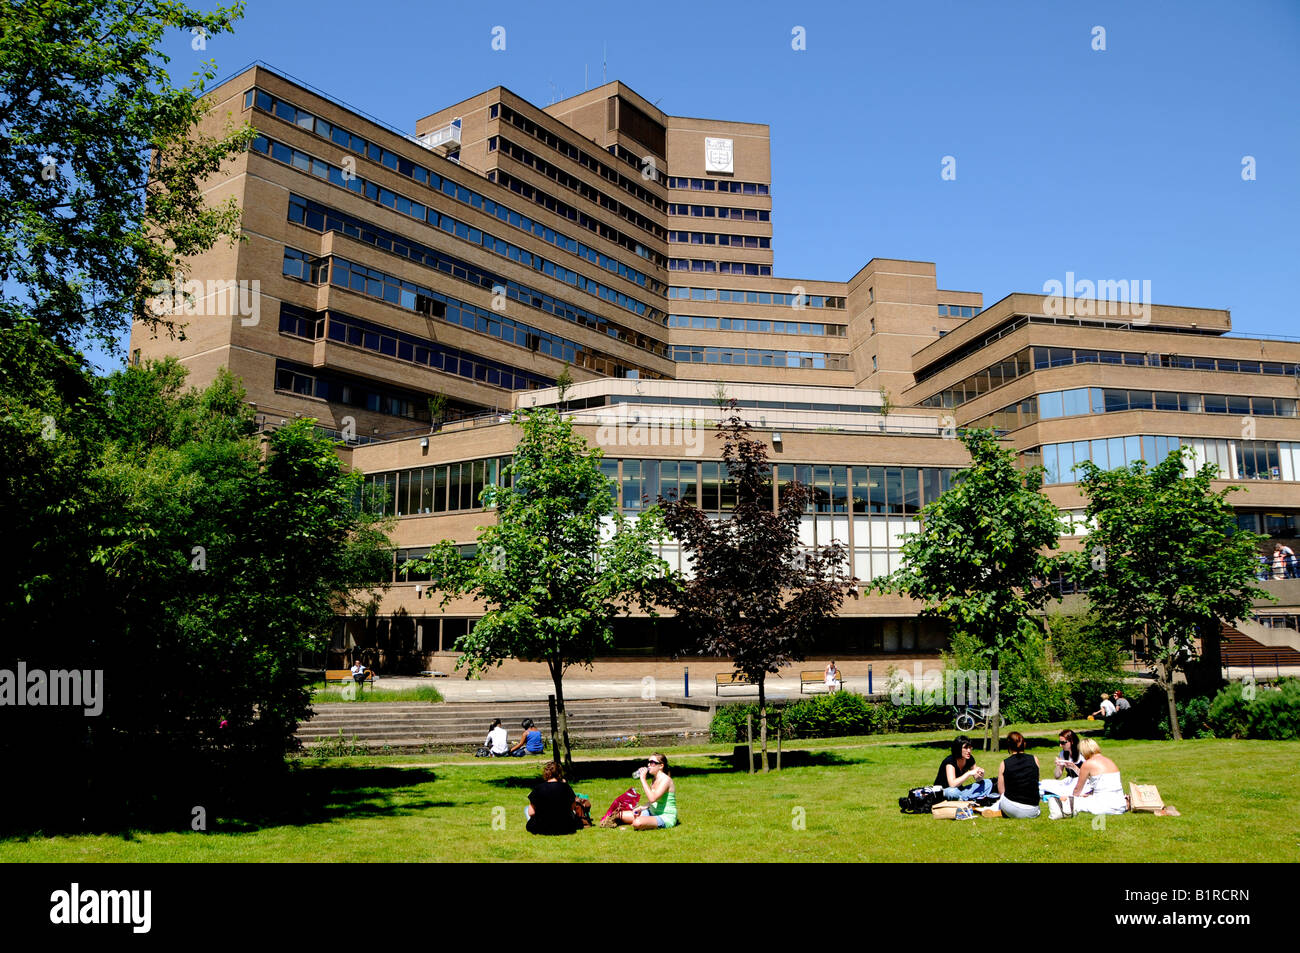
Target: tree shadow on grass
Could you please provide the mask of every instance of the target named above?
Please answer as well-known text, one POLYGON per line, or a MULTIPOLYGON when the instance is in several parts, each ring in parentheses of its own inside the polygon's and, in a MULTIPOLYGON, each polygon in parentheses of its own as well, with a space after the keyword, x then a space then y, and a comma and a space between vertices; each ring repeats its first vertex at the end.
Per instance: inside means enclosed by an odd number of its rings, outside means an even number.
MULTIPOLYGON (((644 765, 646 759, 629 758, 585 761, 576 763, 572 776, 565 779, 575 786, 585 783, 614 781, 631 786, 637 782, 631 775, 634 768, 644 765)), ((743 758, 737 763, 729 754, 708 755, 705 760, 693 755, 691 761, 674 764, 668 754, 673 779, 698 778, 745 773, 743 758)), ((863 755, 824 751, 791 750, 782 752, 782 770, 808 767, 855 766, 871 764, 871 759, 863 755)), ((540 771, 506 777, 485 779, 485 783, 504 788, 529 789, 542 782, 540 771)), ((774 773, 776 765, 775 750, 769 752, 769 763, 774 773)), ((758 750, 754 752, 756 772, 760 766, 758 750)))
POLYGON ((298 826, 324 823, 342 818, 348 819, 411 816, 436 807, 454 807, 455 803, 416 796, 413 789, 437 782, 437 774, 430 769, 414 768, 347 766, 314 766, 292 769, 269 784, 260 784, 255 791, 240 790, 219 808, 219 819, 213 830, 245 832, 272 826, 298 826))

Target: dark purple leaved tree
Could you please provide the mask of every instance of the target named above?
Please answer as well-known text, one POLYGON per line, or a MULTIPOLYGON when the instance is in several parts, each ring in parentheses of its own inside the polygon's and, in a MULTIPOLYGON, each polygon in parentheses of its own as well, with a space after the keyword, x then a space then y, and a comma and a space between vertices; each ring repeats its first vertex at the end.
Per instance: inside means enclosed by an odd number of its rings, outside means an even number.
POLYGON ((662 596, 661 603, 674 610, 700 654, 730 657, 736 670, 758 685, 763 772, 768 770, 765 677, 796 661, 802 661, 810 641, 839 608, 846 594, 858 595, 846 571, 847 551, 841 543, 811 549, 799 543, 799 524, 813 489, 797 482, 779 488, 779 499, 774 508, 771 469, 765 443, 749 436, 750 426, 737 414, 735 401, 729 402, 730 417, 719 427, 718 438, 724 441, 723 458, 736 503, 728 518, 715 519, 688 501, 658 498, 666 529, 679 540, 692 561, 692 576, 662 596))

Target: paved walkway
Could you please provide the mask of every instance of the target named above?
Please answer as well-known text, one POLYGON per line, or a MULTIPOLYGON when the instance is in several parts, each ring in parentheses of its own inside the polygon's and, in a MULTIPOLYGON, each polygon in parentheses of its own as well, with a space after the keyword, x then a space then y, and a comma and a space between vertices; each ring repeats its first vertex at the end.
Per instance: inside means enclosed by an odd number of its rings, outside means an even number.
MULTIPOLYGON (((375 680, 376 687, 393 689, 435 686, 448 702, 493 702, 544 699, 554 691, 551 679, 465 679, 461 675, 443 678, 413 677, 380 677, 375 680)), ((594 679, 573 678, 564 680, 565 700, 623 698, 643 698, 647 691, 654 693, 649 697, 683 697, 685 687, 682 679, 659 679, 645 684, 641 679, 594 679)), ((800 693, 800 679, 768 678, 765 683, 766 697, 797 697, 800 693)), ((690 699, 715 699, 715 680, 710 677, 706 680, 690 680, 690 699)), ((750 685, 722 688, 721 698, 757 698, 757 689, 750 685)), ((851 677, 845 678, 845 688, 859 694, 867 693, 867 677, 851 677)), ((886 690, 884 680, 873 677, 872 687, 877 693, 886 690)), ((822 692, 819 685, 810 691, 822 692)))

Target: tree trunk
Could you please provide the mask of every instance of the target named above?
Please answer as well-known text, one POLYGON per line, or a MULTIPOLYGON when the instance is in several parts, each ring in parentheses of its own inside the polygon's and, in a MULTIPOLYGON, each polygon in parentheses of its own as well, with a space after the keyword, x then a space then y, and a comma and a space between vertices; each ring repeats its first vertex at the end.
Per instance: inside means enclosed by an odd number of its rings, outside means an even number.
POLYGON ((1174 653, 1176 649, 1176 639, 1170 639, 1165 647, 1166 651, 1165 656, 1158 665, 1158 680, 1164 689, 1166 694, 1170 728, 1173 740, 1179 741, 1183 739, 1177 715, 1174 679, 1174 653))
MULTIPOLYGON (((570 741, 567 730, 567 718, 562 685, 563 669, 552 662, 550 666, 555 691, 559 726, 563 750, 563 768, 566 779, 571 778, 573 765, 570 741)), ((560 758, 560 751, 556 751, 552 754, 558 762, 560 758)))
POLYGON ((758 680, 760 720, 760 740, 762 772, 767 773, 769 769, 767 742, 767 715, 765 693, 765 674, 761 674, 758 680))

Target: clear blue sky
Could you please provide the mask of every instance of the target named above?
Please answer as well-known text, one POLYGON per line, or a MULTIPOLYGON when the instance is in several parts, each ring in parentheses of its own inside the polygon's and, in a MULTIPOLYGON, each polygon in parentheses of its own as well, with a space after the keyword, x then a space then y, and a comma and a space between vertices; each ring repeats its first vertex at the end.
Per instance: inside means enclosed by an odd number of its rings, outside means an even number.
POLYGON ((499 84, 538 104, 576 93, 601 81, 602 46, 607 48, 607 79, 620 79, 669 113, 771 124, 775 273, 780 277, 846 280, 873 256, 934 261, 941 288, 981 291, 987 305, 1013 291, 1040 291, 1048 278, 1150 279, 1156 303, 1231 309, 1237 331, 1300 335, 1300 230, 1300 2, 950 2, 838 4, 760 2, 720 6, 701 3, 441 3, 339 0, 300 3, 254 0, 234 36, 212 38, 200 53, 179 33, 168 46, 178 83, 204 58, 216 58, 222 77, 259 58, 409 132, 418 117, 499 84), (1242 181, 1243 156, 1255 157, 1257 180, 1242 181), (491 49, 494 26, 506 27, 506 50, 491 49), (956 158, 956 180, 941 179, 941 160, 956 158), (806 51, 790 47, 795 25, 806 29, 806 51), (1093 27, 1105 27, 1105 51, 1093 50, 1093 27))

